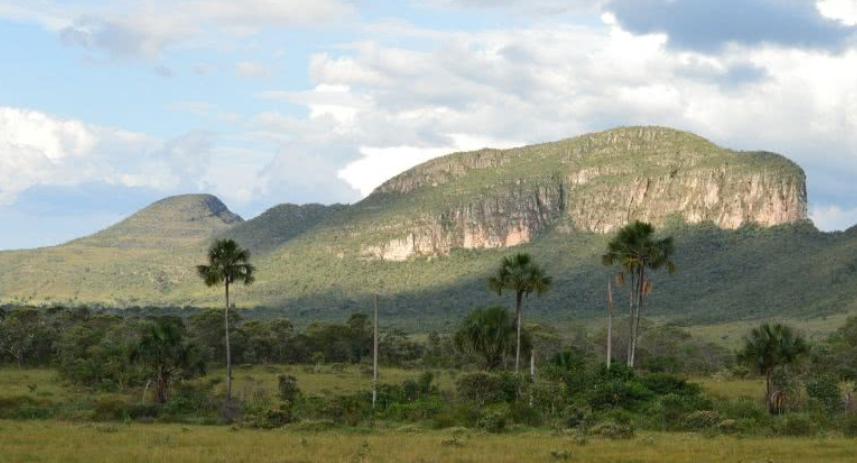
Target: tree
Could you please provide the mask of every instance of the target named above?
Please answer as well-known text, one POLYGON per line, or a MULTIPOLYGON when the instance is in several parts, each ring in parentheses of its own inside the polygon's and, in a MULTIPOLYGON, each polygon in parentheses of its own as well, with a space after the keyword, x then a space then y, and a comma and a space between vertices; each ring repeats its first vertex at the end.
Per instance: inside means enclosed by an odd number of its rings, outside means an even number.
POLYGON ((250 262, 251 255, 249 250, 242 249, 233 239, 222 239, 214 242, 208 252, 208 264, 197 266, 198 273, 208 287, 224 285, 225 289, 225 302, 224 317, 226 361, 226 398, 231 400, 232 388, 232 364, 230 344, 229 312, 230 306, 230 286, 239 283, 246 285, 252 284, 255 280, 255 268, 250 262))
POLYGON ((169 387, 173 378, 180 375, 190 377, 204 373, 204 361, 196 345, 184 342, 184 328, 181 320, 165 317, 144 325, 139 342, 131 354, 131 361, 143 365, 155 383, 158 403, 164 404, 167 400, 169 387))
POLYGON ((529 254, 519 253, 513 256, 504 258, 495 274, 489 277, 487 283, 488 289, 500 295, 505 291, 513 291, 516 296, 516 343, 515 372, 519 373, 521 353, 521 342, 523 299, 533 293, 540 297, 550 289, 552 278, 546 274, 544 270, 534 262, 529 254))
POLYGON ((607 252, 602 256, 602 263, 606 266, 618 265, 620 269, 617 279, 621 285, 626 282, 625 275, 627 274, 630 280, 629 316, 630 332, 627 361, 628 366, 634 367, 640 324, 640 320, 645 298, 653 289, 653 282, 647 278, 647 270, 655 271, 664 268, 671 274, 676 272, 678 266, 671 260, 675 250, 673 237, 655 239, 655 228, 647 223, 636 221, 621 229, 617 234, 608 244, 607 252))
POLYGON ((792 364, 809 351, 809 347, 805 340, 790 327, 782 324, 770 324, 766 323, 757 328, 754 328, 744 340, 744 345, 738 356, 738 360, 750 365, 766 378, 766 400, 769 407, 769 411, 774 412, 772 378, 774 370, 778 367, 792 364))
POLYGON ((495 306, 483 309, 478 309, 471 311, 458 328, 454 335, 454 344, 460 351, 477 355, 483 358, 484 369, 493 370, 501 368, 505 354, 509 351, 514 341, 515 331, 515 323, 506 309, 500 306, 495 306))

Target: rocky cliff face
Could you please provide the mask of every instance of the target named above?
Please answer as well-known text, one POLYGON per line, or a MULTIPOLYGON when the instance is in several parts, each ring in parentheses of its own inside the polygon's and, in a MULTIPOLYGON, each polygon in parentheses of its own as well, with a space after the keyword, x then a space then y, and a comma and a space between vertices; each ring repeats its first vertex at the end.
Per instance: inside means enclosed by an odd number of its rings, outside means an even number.
POLYGON ((748 222, 768 227, 807 219, 807 200, 804 174, 799 167, 782 157, 771 153, 738 153, 720 148, 695 135, 663 128, 624 128, 554 143, 503 151, 491 150, 456 154, 424 164, 385 183, 372 195, 381 198, 407 198, 415 204, 430 203, 433 207, 420 209, 392 226, 400 235, 384 242, 363 245, 362 254, 367 257, 399 261, 415 256, 445 255, 455 248, 477 249, 510 247, 528 242, 546 229, 559 224, 579 231, 609 234, 632 220, 643 220, 662 227, 671 217, 692 224, 711 222, 724 229, 735 229, 748 222))

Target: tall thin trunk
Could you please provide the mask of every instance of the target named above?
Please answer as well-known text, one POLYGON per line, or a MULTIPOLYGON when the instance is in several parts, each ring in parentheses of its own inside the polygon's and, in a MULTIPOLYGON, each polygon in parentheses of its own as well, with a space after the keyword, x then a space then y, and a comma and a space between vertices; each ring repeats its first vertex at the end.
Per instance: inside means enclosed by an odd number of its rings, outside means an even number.
POLYGON ((607 324, 607 336, 606 359, 606 363, 607 369, 610 369, 612 360, 612 325, 613 307, 612 286, 609 278, 607 287, 608 297, 607 324))
POLYGON ((159 372, 157 376, 156 382, 157 396, 158 403, 165 404, 167 400, 166 393, 166 381, 164 377, 163 373, 159 372))
POLYGON ((522 321, 522 306, 523 292, 518 291, 516 297, 516 328, 517 332, 516 337, 517 337, 516 350, 515 369, 515 373, 518 374, 520 369, 521 345, 522 321))
POLYGON ((229 287, 229 281, 227 280, 225 284, 226 305, 224 313, 225 337, 226 361, 226 399, 231 401, 232 395, 232 366, 231 355, 230 338, 229 315, 230 302, 229 287))
POLYGON ((379 372, 379 337, 378 314, 378 296, 376 292, 374 296, 374 322, 373 345, 373 381, 372 402, 372 406, 374 409, 377 399, 377 391, 379 372))
POLYGON ((634 326, 632 334, 632 343, 631 362, 630 366, 634 367, 636 358, 637 342, 638 342, 641 313, 643 306, 645 294, 645 267, 641 265, 639 272, 637 294, 638 299, 637 303, 636 312, 634 319, 634 326))
POLYGON ((535 349, 531 349, 530 362, 530 377, 534 379, 536 374, 535 359, 535 349))
POLYGON ((629 301, 629 329, 626 362, 627 366, 633 366, 633 338, 635 306, 637 287, 635 283, 636 279, 636 269, 629 272, 630 277, 629 294, 630 292, 629 301))

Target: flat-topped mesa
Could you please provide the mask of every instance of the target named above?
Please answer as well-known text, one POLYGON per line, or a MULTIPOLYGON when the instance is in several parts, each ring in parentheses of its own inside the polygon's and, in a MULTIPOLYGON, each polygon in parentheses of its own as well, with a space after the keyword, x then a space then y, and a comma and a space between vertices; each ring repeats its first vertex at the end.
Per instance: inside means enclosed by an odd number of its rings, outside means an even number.
POLYGON ((484 150, 468 153, 457 153, 425 163, 386 182, 367 199, 366 203, 394 199, 406 205, 407 214, 394 226, 402 235, 384 243, 364 245, 364 255, 390 260, 403 260, 412 256, 445 254, 454 248, 501 248, 529 242, 545 229, 561 221, 576 230, 607 234, 636 219, 662 226, 673 217, 694 225, 708 221, 724 229, 735 229, 749 222, 768 227, 807 219, 807 198, 804 174, 800 167, 780 155, 763 152, 746 153, 723 149, 696 135, 662 127, 632 127, 611 130, 561 141, 506 150, 484 150))

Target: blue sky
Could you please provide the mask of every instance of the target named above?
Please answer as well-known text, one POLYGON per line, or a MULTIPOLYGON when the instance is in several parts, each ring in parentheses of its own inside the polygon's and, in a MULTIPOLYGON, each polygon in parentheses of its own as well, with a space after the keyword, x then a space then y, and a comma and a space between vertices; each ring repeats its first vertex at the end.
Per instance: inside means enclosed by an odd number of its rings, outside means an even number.
POLYGON ((249 218, 280 202, 354 202, 387 178, 422 161, 457 150, 548 141, 627 124, 665 125, 693 131, 731 149, 772 149, 802 164, 808 175, 812 217, 821 229, 843 229, 857 223, 857 60, 857 0, 229 0, 163 0, 99 2, 88 0, 0 0, 0 250, 51 245, 101 229, 165 195, 206 191, 220 196, 233 210, 249 218))

